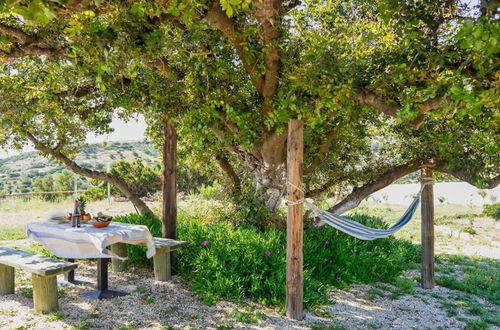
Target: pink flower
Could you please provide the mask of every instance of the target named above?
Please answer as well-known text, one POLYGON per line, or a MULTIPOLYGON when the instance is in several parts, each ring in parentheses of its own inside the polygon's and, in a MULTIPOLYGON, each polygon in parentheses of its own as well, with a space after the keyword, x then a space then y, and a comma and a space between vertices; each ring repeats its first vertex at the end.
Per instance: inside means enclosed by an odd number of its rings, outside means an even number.
POLYGON ((265 254, 268 258, 271 254, 271 252, 270 251, 266 251, 265 254))
POLYGON ((209 242, 205 240, 206 241, 204 241, 200 244, 205 247, 206 246, 207 246, 209 242))

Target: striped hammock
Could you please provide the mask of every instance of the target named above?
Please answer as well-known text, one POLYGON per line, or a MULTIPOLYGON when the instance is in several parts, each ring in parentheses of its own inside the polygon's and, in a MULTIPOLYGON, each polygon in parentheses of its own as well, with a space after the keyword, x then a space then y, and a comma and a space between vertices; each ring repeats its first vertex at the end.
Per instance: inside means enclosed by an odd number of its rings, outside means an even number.
POLYGON ((421 195, 426 185, 433 184, 434 180, 431 178, 423 178, 421 187, 416 197, 404 214, 394 225, 387 229, 378 229, 365 226, 357 222, 335 214, 321 210, 312 203, 304 199, 304 203, 322 220, 327 224, 351 236, 364 240, 372 240, 387 237, 395 233, 409 223, 416 211, 419 204, 421 195))
POLYGON ((304 201, 311 211, 312 211, 322 220, 327 224, 351 236, 364 240, 372 240, 387 237, 395 233, 408 223, 409 223, 417 209, 420 201, 420 194, 414 200, 400 219, 394 225, 387 229, 376 229, 365 226, 357 222, 335 214, 321 210, 313 204, 306 200, 304 201))

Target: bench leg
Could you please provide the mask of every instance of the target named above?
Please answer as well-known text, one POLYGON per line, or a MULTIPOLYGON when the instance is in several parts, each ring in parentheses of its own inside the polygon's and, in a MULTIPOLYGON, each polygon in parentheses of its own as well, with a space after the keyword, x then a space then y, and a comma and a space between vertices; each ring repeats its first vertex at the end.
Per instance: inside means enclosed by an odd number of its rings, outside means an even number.
MULTIPOLYGON (((114 258, 112 258, 112 268, 114 272, 123 272, 127 270, 128 262, 127 260, 122 260, 114 258)), ((127 257, 127 249, 126 244, 122 243, 117 243, 112 245, 111 246, 111 251, 117 255, 121 257, 127 257)))
POLYGON ((0 265, 0 293, 1 295, 6 294, 14 294, 15 282, 15 271, 13 267, 8 266, 1 264, 0 265))
POLYGON ((56 276, 40 276, 32 273, 33 294, 34 304, 34 308, 36 312, 47 313, 53 312, 58 310, 58 301, 57 280, 56 276))
POLYGON ((158 281, 166 281, 170 280, 171 276, 171 267, 170 250, 166 249, 157 249, 155 254, 153 258, 155 279, 158 281))

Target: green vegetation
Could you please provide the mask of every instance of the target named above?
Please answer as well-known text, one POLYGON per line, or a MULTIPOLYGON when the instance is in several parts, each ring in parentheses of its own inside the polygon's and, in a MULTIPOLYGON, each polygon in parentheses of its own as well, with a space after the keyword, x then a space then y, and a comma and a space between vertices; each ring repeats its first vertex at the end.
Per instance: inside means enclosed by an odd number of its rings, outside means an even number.
POLYGON ((500 203, 495 203, 497 204, 485 204, 483 207, 483 214, 490 217, 494 218, 496 220, 500 220, 500 203))
POLYGON ((26 236, 24 228, 15 228, 3 226, 1 230, 0 231, 0 241, 5 240, 13 240, 22 239, 26 238, 26 236))
MULTIPOLYGON (((178 237, 191 243, 179 251, 178 270, 184 280, 188 282, 193 290, 199 293, 206 304, 214 304, 220 297, 241 302, 249 296, 260 303, 283 306, 285 295, 285 263, 286 231, 279 229, 270 229, 260 230, 248 225, 236 225, 223 222, 214 222, 209 224, 203 221, 204 215, 200 214, 198 219, 181 217, 178 223, 178 237)), ((346 235, 339 235, 333 228, 308 228, 304 234, 304 265, 305 305, 310 306, 326 301, 324 286, 346 287, 354 282, 369 283, 376 281, 390 281, 419 259, 419 248, 406 241, 393 238, 374 241, 360 241, 346 235)), ((159 221, 154 221, 145 216, 131 215, 116 217, 115 221, 144 224, 149 227, 154 236, 161 236, 161 225, 159 221)), ((145 248, 140 246, 128 246, 130 262, 144 265, 147 259, 144 258, 145 248)), ((354 215, 354 219, 368 225, 382 225, 381 220, 362 215, 354 215)))
POLYGON ((500 262, 495 260, 487 259, 473 259, 468 257, 456 256, 442 256, 438 259, 440 263, 448 263, 458 265, 460 270, 452 274, 441 275, 436 277, 437 284, 443 286, 480 296, 485 298, 492 303, 500 305, 500 262))

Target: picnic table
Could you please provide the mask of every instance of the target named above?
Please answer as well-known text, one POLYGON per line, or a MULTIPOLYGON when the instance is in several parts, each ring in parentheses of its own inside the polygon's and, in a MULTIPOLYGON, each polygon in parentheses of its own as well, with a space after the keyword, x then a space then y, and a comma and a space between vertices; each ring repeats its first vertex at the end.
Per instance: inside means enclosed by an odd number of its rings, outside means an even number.
MULTIPOLYGON (((108 264, 111 258, 122 259, 127 259, 114 253, 107 248, 114 244, 143 244, 147 246, 147 250, 146 254, 149 259, 156 254, 154 239, 149 230, 146 226, 115 222, 111 222, 109 226, 104 228, 96 228, 90 224, 82 224, 81 228, 72 227, 70 223, 66 223, 60 224, 52 222, 35 222, 27 225, 27 237, 41 244, 51 252, 58 257, 67 259, 71 261, 75 259, 96 258, 98 260, 97 265, 97 290, 85 293, 84 296, 91 299, 105 299, 125 295, 126 293, 109 289, 108 284, 108 264)), ((74 280, 74 275, 70 274, 69 279, 70 281, 74 280)))

